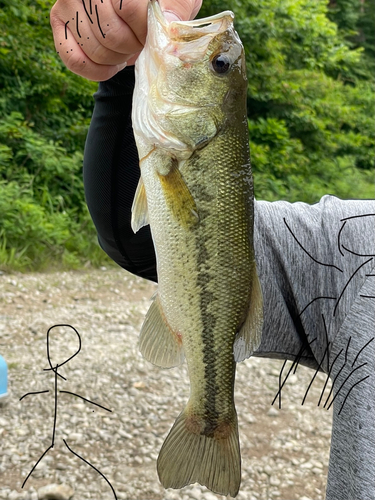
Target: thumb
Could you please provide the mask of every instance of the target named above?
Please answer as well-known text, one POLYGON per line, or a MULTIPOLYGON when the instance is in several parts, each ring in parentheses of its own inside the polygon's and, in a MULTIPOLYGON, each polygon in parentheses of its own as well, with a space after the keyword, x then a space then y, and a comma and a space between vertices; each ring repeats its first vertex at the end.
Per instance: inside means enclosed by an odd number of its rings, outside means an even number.
POLYGON ((162 10, 166 19, 170 22, 175 21, 184 21, 194 19, 202 5, 202 0, 160 0, 159 2, 162 10))

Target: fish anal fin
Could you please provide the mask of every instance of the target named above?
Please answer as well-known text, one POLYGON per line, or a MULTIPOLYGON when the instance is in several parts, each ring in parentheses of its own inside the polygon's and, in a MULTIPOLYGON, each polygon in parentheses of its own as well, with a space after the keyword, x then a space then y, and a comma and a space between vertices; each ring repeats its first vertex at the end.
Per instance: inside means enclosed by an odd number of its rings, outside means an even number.
POLYGON ((234 341, 234 358, 236 362, 240 362, 250 357, 257 348, 259 347, 261 340, 263 325, 263 303, 261 287, 254 262, 253 273, 252 288, 250 298, 249 308, 244 322, 234 341))
POLYGON ((133 201, 132 208, 131 226, 134 233, 138 232, 141 228, 149 224, 148 212, 147 203, 146 193, 144 185, 142 178, 140 178, 133 201))
POLYGON ((184 355, 181 337, 170 328, 165 318, 160 302, 159 296, 157 294, 146 315, 141 331, 139 339, 139 348, 145 359, 158 366, 164 368, 169 368, 180 365, 184 360, 184 355))
POLYGON ((161 184, 165 200, 168 207, 174 218, 179 224, 185 228, 189 228, 195 225, 199 219, 197 207, 193 197, 179 169, 177 160, 171 158, 172 163, 171 167, 166 175, 159 174, 158 176, 161 184))
POLYGON ((235 410, 231 421, 219 423, 216 428, 208 434, 204 434, 205 422, 199 422, 199 418, 189 415, 185 408, 176 420, 161 449, 157 463, 157 470, 161 484, 166 488, 173 488, 178 489, 195 482, 205 486, 215 493, 235 497, 239 490, 241 479, 241 463, 237 421, 235 410))

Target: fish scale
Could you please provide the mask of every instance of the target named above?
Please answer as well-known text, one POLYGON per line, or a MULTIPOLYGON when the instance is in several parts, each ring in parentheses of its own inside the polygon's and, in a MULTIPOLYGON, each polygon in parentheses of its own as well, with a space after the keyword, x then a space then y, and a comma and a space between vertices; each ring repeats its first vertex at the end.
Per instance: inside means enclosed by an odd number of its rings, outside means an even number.
POLYGON ((246 79, 243 47, 233 27, 233 13, 227 12, 198 21, 166 23, 156 1, 149 4, 148 35, 144 49, 137 61, 133 111, 133 126, 140 158, 141 178, 133 205, 132 226, 135 231, 149 222, 157 256, 158 292, 147 314, 140 335, 140 349, 145 358, 161 367, 177 366, 186 357, 190 382, 190 397, 185 408, 175 422, 160 451, 157 467, 160 480, 165 487, 179 488, 196 481, 219 494, 235 496, 239 490, 241 473, 237 418, 234 402, 235 362, 249 356, 259 344, 262 326, 262 299, 255 266, 253 244, 253 188, 249 153, 246 111, 246 79), (222 58, 221 64, 215 65, 216 58, 222 58), (222 75, 223 64, 229 71, 222 75))

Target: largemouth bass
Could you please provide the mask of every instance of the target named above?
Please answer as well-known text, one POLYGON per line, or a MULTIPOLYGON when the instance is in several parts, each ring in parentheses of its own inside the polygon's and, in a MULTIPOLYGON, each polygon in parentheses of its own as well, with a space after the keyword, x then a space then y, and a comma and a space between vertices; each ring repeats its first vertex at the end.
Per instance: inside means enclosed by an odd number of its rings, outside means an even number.
POLYGON ((190 397, 186 407, 178 417, 160 451, 157 466, 160 481, 165 488, 179 488, 196 481, 218 494, 236 496, 240 487, 241 472, 237 417, 234 402, 235 364, 251 355, 260 343, 262 327, 262 295, 256 272, 253 245, 253 185, 250 163, 246 109, 246 92, 247 84, 243 46, 233 26, 234 14, 228 11, 202 20, 167 23, 157 2, 151 0, 148 12, 148 33, 145 46, 136 63, 136 83, 133 100, 133 126, 140 159, 141 178, 135 196, 132 212, 132 227, 135 232, 149 223, 157 255, 158 292, 147 314, 140 336, 140 349, 145 358, 161 367, 178 366, 186 358, 190 381, 190 397))

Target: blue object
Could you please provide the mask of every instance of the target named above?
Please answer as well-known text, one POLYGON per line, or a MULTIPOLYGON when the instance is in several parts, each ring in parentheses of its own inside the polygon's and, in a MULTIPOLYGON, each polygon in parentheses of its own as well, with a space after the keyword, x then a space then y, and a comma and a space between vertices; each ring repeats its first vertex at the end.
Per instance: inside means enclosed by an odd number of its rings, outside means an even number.
POLYGON ((0 355, 0 400, 8 395, 7 391, 8 371, 7 364, 4 358, 0 355))

